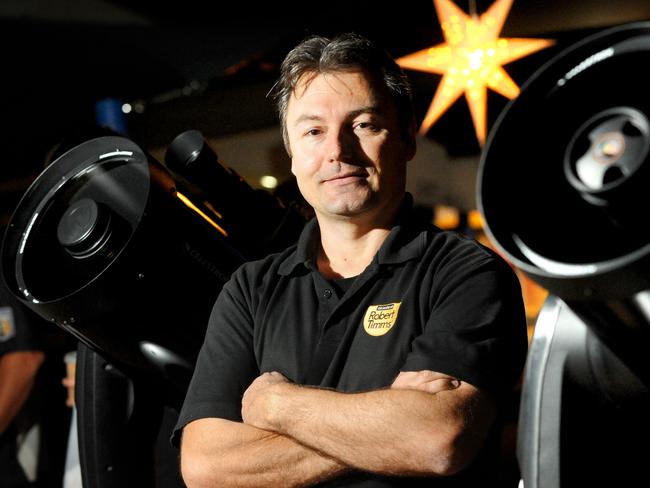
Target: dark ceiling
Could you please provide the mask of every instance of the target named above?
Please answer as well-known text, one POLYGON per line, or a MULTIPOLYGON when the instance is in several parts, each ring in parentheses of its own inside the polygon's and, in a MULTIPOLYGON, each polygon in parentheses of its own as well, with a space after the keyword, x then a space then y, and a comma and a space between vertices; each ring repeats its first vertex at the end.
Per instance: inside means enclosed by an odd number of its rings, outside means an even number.
MULTIPOLYGON (((279 61, 291 46, 310 33, 330 35, 351 29, 375 39, 396 57, 442 42, 432 0, 401 2, 331 0, 325 3, 255 2, 231 2, 227 7, 221 2, 184 1, 70 0, 51 2, 32 0, 1 0, 0 5, 0 50, 3 70, 0 79, 0 142, 2 149, 0 180, 3 207, 11 206, 33 176, 38 173, 49 150, 60 140, 81 134, 95 123, 95 102, 106 97, 115 97, 140 109, 127 115, 130 136, 145 148, 166 146, 176 134, 191 128, 201 130, 210 137, 275 125, 273 108, 265 96, 274 79, 279 61)), ((646 0, 515 0, 501 36, 506 37, 551 37, 558 40, 557 46, 505 67, 519 85, 556 51, 594 30, 626 22, 650 19, 650 3, 646 0)), ((458 102, 432 129, 427 136, 445 145, 451 153, 476 153, 480 150, 475 141, 467 107, 458 102)), ((417 111, 422 117, 435 91, 436 77, 412 72, 417 111)), ((485 11, 492 1, 456 1, 463 10, 485 11)), ((489 119, 493 120, 506 103, 503 97, 491 94, 489 119)))

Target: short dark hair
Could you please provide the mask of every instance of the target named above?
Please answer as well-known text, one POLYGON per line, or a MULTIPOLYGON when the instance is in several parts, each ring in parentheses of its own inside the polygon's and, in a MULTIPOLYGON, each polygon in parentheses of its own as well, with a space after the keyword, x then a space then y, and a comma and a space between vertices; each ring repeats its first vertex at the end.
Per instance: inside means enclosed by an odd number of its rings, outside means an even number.
POLYGON ((286 116, 289 99, 303 75, 347 71, 361 71, 368 74, 377 83, 386 88, 396 107, 400 128, 404 135, 408 134, 414 117, 411 86, 405 74, 391 56, 368 39, 355 33, 345 33, 331 39, 320 36, 312 36, 305 39, 288 53, 281 66, 280 76, 270 93, 276 102, 285 146, 289 151, 286 116))

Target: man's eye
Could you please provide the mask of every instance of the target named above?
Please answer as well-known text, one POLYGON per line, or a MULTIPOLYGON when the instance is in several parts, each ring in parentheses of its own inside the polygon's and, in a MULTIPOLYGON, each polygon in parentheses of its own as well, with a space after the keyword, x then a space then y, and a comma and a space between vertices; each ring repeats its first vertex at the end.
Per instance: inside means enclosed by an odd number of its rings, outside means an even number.
POLYGON ((374 132, 378 130, 377 126, 369 122, 359 122, 356 127, 363 130, 367 130, 372 131, 374 132))
POLYGON ((309 136, 313 136, 321 134, 322 131, 319 129, 314 128, 307 130, 305 133, 305 135, 309 136))

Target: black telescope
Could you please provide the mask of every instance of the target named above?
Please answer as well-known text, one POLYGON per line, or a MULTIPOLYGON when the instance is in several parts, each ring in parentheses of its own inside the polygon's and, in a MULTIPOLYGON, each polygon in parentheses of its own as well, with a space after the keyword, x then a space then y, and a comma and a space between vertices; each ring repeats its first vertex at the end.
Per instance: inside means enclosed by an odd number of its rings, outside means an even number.
POLYGON ((645 477, 645 450, 637 447, 648 442, 650 427, 648 417, 650 377, 650 230, 647 214, 650 204, 650 75, 650 23, 640 22, 604 29, 568 47, 535 73, 522 88, 521 94, 506 107, 491 132, 481 158, 478 182, 478 201, 491 241, 513 264, 550 292, 539 316, 526 365, 519 422, 518 456, 525 487, 632 485, 645 477))
POLYGON ((2 245, 2 276, 11 292, 36 313, 79 338, 77 399, 80 452, 85 487, 155 486, 156 437, 167 435, 161 429, 166 411, 179 412, 215 298, 230 274, 243 262, 284 248, 295 241, 306 220, 301 209, 291 202, 283 202, 263 190, 255 190, 221 162, 198 131, 187 131, 176 137, 167 150, 165 164, 157 161, 127 137, 109 135, 90 139, 67 151, 46 167, 24 194, 9 222, 2 245))

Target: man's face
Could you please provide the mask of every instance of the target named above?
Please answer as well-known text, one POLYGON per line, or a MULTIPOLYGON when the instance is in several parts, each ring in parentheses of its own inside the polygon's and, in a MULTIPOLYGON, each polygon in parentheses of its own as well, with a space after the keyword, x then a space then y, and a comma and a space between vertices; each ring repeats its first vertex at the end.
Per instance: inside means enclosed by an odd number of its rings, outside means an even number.
POLYGON ((286 123, 289 146, 292 158, 292 170, 302 194, 314 208, 319 218, 344 218, 362 215, 371 215, 399 202, 404 192, 406 163, 414 154, 414 145, 401 134, 394 102, 384 93, 377 92, 363 73, 354 71, 303 75, 288 103, 286 123))

